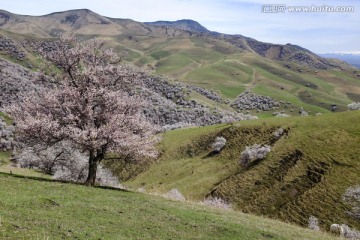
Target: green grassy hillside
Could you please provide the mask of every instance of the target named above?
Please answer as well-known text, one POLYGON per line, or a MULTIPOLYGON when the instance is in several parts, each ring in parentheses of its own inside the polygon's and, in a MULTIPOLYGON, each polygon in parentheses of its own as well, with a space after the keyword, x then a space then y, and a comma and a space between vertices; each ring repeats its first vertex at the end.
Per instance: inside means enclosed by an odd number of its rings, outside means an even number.
MULTIPOLYGON (((319 112, 324 113, 329 112, 332 104, 337 104, 339 112, 345 110, 348 103, 360 100, 360 80, 358 70, 352 70, 316 69, 302 66, 293 62, 286 62, 271 60, 252 52, 246 51, 220 39, 206 37, 182 35, 171 37, 163 33, 151 32, 144 32, 137 28, 125 25, 118 34, 102 34, 78 33, 85 39, 97 37, 107 40, 108 45, 119 51, 124 51, 128 53, 126 60, 138 66, 146 68, 151 71, 181 82, 197 85, 212 90, 218 91, 224 99, 232 100, 246 90, 262 95, 270 96, 278 101, 288 102, 292 104, 291 109, 279 109, 274 111, 284 110, 289 114, 296 115, 299 108, 304 107, 306 111, 313 113, 319 112)), ((0 30, 0 36, 11 40, 27 56, 21 61, 4 51, 0 51, 3 57, 18 63, 26 67, 30 65, 35 69, 40 62, 26 41, 35 37, 21 35, 4 30, 0 30)), ((228 108, 225 104, 219 108, 228 108)))
POLYGON ((149 169, 135 178, 123 184, 136 188, 141 187, 150 192, 159 192, 163 193, 173 188, 179 189, 188 200, 201 200, 210 195, 220 197, 230 202, 239 210, 273 217, 305 226, 310 215, 318 217, 322 226, 328 226, 332 223, 347 223, 352 226, 359 228, 360 224, 346 215, 345 211, 349 210, 348 206, 342 202, 342 195, 349 186, 357 185, 360 180, 360 159, 358 153, 358 148, 360 144, 360 126, 358 122, 360 111, 306 117, 278 118, 241 122, 240 126, 232 125, 220 125, 171 131, 166 133, 160 147, 163 154, 157 163, 151 165, 149 169), (273 150, 265 159, 258 161, 246 168, 239 166, 240 153, 247 147, 256 144, 270 144, 273 150), (214 140, 216 136, 224 136, 227 140, 226 145, 220 154, 212 155, 209 146, 214 140), (288 134, 276 141, 273 135, 278 128, 286 130, 288 134))
POLYGON ((234 99, 246 89, 262 95, 270 96, 277 100, 290 102, 296 107, 302 106, 309 111, 316 113, 329 111, 331 104, 337 104, 340 111, 346 110, 346 105, 360 97, 360 80, 357 75, 359 71, 321 70, 301 66, 297 64, 266 59, 254 53, 245 52, 228 43, 214 39, 206 39, 194 36, 179 37, 174 39, 158 36, 140 38, 141 41, 134 38, 131 42, 127 39, 119 41, 119 39, 113 40, 118 44, 133 49, 129 52, 142 52, 141 56, 135 58, 132 53, 129 60, 140 66, 147 66, 154 69, 156 73, 165 75, 180 81, 197 85, 210 89, 218 90, 224 98, 234 99))
POLYGON ((175 202, 158 197, 138 193, 108 189, 84 187, 85 186, 48 181, 41 179, 33 179, 4 174, 0 174, 0 183, 1 187, 0 196, 0 238, 5 240, 16 239, 141 239, 276 239, 336 239, 326 234, 305 229, 277 221, 228 210, 219 210, 196 204, 175 202))
POLYGON ((147 66, 158 74, 166 75, 176 80, 219 91, 224 98, 234 99, 246 89, 262 95, 270 96, 279 101, 291 102, 296 107, 304 106, 306 110, 316 113, 330 111, 330 104, 337 104, 339 110, 346 110, 346 105, 360 97, 360 80, 357 76, 358 72, 334 70, 318 70, 301 66, 294 63, 288 63, 268 60, 254 53, 245 52, 225 42, 214 39, 206 39, 198 37, 179 37, 172 40, 162 36, 152 36, 139 38, 133 37, 131 41, 127 39, 114 39, 113 44, 128 48, 130 56, 128 60, 139 66, 147 66), (136 57, 134 53, 142 53, 136 57))

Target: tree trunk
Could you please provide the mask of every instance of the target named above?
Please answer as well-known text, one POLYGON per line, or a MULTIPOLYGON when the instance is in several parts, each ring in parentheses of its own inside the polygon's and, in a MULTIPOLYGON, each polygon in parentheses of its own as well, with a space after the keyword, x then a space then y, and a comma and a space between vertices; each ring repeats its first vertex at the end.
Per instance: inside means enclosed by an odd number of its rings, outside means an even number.
POLYGON ((92 186, 94 186, 95 185, 96 177, 97 168, 98 162, 99 161, 97 156, 95 156, 94 151, 90 151, 89 161, 88 174, 87 180, 85 181, 85 185, 92 186))
POLYGON ((86 182, 85 180, 85 185, 92 186, 94 186, 96 181, 96 177, 97 167, 100 162, 104 159, 107 148, 107 146, 105 145, 100 148, 102 149, 92 150, 90 151, 89 156, 89 161, 88 176, 86 182))

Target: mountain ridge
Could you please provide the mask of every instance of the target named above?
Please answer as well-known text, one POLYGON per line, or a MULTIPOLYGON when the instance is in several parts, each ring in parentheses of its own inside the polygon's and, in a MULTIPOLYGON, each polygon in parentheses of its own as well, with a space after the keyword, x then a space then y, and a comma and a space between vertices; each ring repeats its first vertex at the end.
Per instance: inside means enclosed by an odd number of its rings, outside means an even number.
POLYGON ((130 19, 112 18, 106 17, 96 13, 88 9, 76 9, 66 11, 56 12, 40 16, 31 16, 14 14, 4 10, 0 11, 0 28, 31 36, 53 37, 59 34, 70 32, 81 35, 89 35, 94 33, 105 36, 114 36, 123 34, 127 32, 138 33, 145 35, 166 35, 171 37, 195 35, 199 35, 203 37, 214 38, 225 41, 243 50, 253 52, 271 60, 280 61, 292 61, 306 66, 321 69, 334 68, 343 69, 352 67, 343 63, 341 64, 321 57, 304 48, 291 44, 282 45, 262 42, 239 34, 234 35, 215 32, 209 30, 194 20, 186 19, 174 21, 161 21, 141 23, 130 19), (126 27, 132 23, 131 29, 126 27))
MULTIPOLYGON (((87 9, 76 10, 57 12, 40 17, 11 14, 5 11, 0 11, 0 53, 5 58, 28 68, 36 69, 39 63, 35 49, 31 47, 35 43, 53 41, 60 34, 73 34, 83 40, 95 38, 106 40, 108 46, 120 52, 127 52, 126 61, 139 67, 143 67, 153 73, 167 77, 169 81, 177 81, 182 84, 196 86, 202 88, 189 91, 184 100, 188 101, 195 100, 210 107, 219 107, 223 110, 250 112, 262 116, 271 116, 277 112, 265 112, 270 110, 292 115, 296 114, 303 108, 314 113, 327 113, 333 104, 337 105, 337 111, 345 111, 349 103, 360 100, 360 75, 357 69, 339 60, 326 59, 318 56, 308 50, 293 44, 282 45, 262 42, 239 34, 233 35, 218 33, 202 28, 197 32, 180 29, 176 26, 162 26, 165 22, 158 22, 158 26, 135 21, 131 19, 111 18, 102 16, 87 9), (282 102, 281 108, 256 107, 263 97, 271 97, 274 102, 282 102), (247 107, 232 104, 243 102, 247 107), (223 101, 217 102, 218 96, 222 97, 223 101)), ((191 24, 187 27, 196 27, 199 23, 192 20, 180 20, 180 24, 191 24)), ((164 25, 170 25, 168 20, 164 25)))
POLYGON ((360 69, 360 53, 325 53, 323 54, 319 54, 319 56, 321 56, 325 58, 335 58, 346 62, 360 69))

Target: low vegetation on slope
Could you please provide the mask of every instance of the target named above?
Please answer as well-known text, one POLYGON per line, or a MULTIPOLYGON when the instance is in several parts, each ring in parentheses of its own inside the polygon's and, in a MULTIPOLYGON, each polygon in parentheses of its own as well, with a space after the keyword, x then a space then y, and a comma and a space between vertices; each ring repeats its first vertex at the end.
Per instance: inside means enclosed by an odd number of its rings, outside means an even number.
MULTIPOLYGON (((106 38, 109 45, 117 50, 128 52, 127 61, 183 83, 196 85, 219 93, 223 99, 235 100, 237 96, 247 90, 260 95, 270 96, 277 101, 283 101, 292 105, 276 109, 272 109, 270 114, 274 111, 284 111, 288 114, 296 115, 300 107, 314 114, 318 112, 324 113, 330 111, 332 103, 337 105, 337 111, 346 110, 346 105, 353 101, 357 101, 360 97, 360 76, 358 70, 344 67, 344 70, 334 69, 318 69, 313 66, 305 66, 296 61, 289 61, 271 60, 255 53, 235 46, 227 41, 216 38, 185 34, 171 37, 161 32, 144 33, 133 25, 119 35, 115 35, 108 33, 96 34, 84 33, 78 35, 85 39, 94 38, 106 38)), ((0 53, 7 59, 34 70, 39 66, 40 62, 32 48, 33 42, 50 40, 45 38, 36 38, 32 36, 20 35, 0 29, 0 53)), ((229 108, 230 102, 220 104, 220 108, 229 108)), ((210 101, 209 107, 214 106, 215 102, 210 101)), ((191 96, 195 100, 202 100, 195 96, 191 96)))
POLYGON ((358 71, 324 69, 320 70, 290 62, 271 61, 256 54, 242 51, 230 44, 216 39, 207 39, 196 37, 180 37, 173 39, 169 39, 156 35, 157 42, 152 38, 142 38, 140 42, 135 40, 129 41, 121 41, 117 43, 131 48, 144 54, 139 58, 130 60, 141 66, 151 66, 157 73, 166 75, 180 81, 197 85, 210 89, 218 90, 224 98, 234 99, 247 89, 266 96, 270 96, 277 100, 291 102, 295 109, 301 106, 314 113, 319 112, 325 112, 331 110, 331 104, 336 104, 339 110, 346 110, 346 105, 358 97, 360 84, 358 75, 358 71), (151 47, 143 48, 144 42, 148 43, 151 47))
POLYGON ((200 128, 185 129, 167 132, 160 147, 163 151, 161 158, 146 171, 123 184, 136 188, 141 187, 150 192, 165 192, 174 188, 179 189, 188 200, 201 200, 209 196, 219 197, 231 203, 235 208, 244 212, 249 212, 272 217, 306 226, 310 216, 318 217, 321 228, 327 228, 333 223, 346 223, 353 227, 360 228, 360 223, 346 214, 350 207, 342 201, 342 196, 348 187, 357 185, 359 181, 360 160, 358 156, 358 147, 360 143, 360 125, 356 124, 360 116, 360 111, 328 114, 317 116, 259 120, 242 122, 240 126, 234 125, 219 125, 200 128), (271 146, 271 151, 264 159, 260 159, 244 166, 239 163, 241 154, 245 148, 257 144, 271 146), (217 137, 223 137, 227 140, 225 145, 219 154, 213 154, 210 146, 217 137), (274 136, 279 129, 283 129, 283 135, 279 138, 274 136))
POLYGON ((175 202, 157 197, 138 193, 110 189, 92 188, 79 185, 60 183, 42 179, 32 179, 4 174, 0 174, 0 183, 2 187, 0 193, 0 238, 5 240, 16 239, 275 239, 334 239, 330 236, 322 233, 267 219, 232 211, 218 210, 196 204, 175 202))

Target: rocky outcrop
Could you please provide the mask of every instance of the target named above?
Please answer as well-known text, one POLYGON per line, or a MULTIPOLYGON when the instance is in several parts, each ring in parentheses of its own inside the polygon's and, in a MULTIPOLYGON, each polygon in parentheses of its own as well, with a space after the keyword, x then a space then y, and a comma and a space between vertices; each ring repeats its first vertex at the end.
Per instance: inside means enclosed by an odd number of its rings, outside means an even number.
POLYGON ((0 9, 0 26, 1 26, 9 21, 10 17, 11 19, 11 14, 10 14, 7 12, 5 11, 1 11, 0 9))

